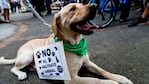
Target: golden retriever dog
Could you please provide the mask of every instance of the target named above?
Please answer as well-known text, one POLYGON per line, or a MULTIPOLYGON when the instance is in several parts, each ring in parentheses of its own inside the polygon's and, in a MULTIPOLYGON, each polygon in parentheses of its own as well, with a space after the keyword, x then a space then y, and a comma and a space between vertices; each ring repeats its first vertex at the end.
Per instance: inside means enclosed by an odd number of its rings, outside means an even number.
MULTIPOLYGON (((20 47, 20 48, 17 53, 17 57, 14 59, 6 59, 3 57, 0 58, 0 64, 11 64, 15 63, 15 65, 11 70, 11 72, 15 74, 18 78, 20 80, 26 79, 28 77, 27 76, 26 72, 23 72, 19 69, 22 69, 32 63, 34 58, 33 49, 49 44, 56 41, 53 40, 53 37, 57 37, 59 41, 60 40, 62 40, 64 42, 68 43, 72 45, 79 44, 80 40, 83 38, 82 35, 89 35, 93 33, 93 29, 96 29, 97 27, 89 23, 89 19, 90 20, 94 18, 96 13, 96 9, 95 5, 83 5, 79 3, 72 3, 62 8, 59 12, 55 14, 54 19, 52 23, 52 27, 54 32, 54 34, 49 36, 48 38, 40 39, 36 39, 28 41, 27 43, 20 47)), ((83 56, 80 55, 72 52, 68 51, 65 50, 65 54, 68 67, 71 78, 71 80, 65 80, 64 83, 67 84, 133 84, 129 79, 121 75, 111 73, 97 66, 97 65, 90 61, 88 54, 88 52, 83 56), (86 68, 90 71, 103 76, 108 79, 101 79, 89 77, 82 77, 78 76, 78 71, 80 70, 81 66, 87 67, 86 68)))

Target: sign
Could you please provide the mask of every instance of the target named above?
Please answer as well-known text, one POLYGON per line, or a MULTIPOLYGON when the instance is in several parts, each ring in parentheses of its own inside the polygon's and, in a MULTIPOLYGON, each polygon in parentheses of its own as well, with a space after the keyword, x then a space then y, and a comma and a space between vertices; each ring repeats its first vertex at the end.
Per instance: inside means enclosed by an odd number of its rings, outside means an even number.
POLYGON ((37 48, 34 51, 34 56, 35 64, 39 78, 42 79, 48 79, 63 80, 69 80, 71 79, 69 73, 66 61, 64 52, 63 43, 62 41, 55 43, 45 46, 37 48))

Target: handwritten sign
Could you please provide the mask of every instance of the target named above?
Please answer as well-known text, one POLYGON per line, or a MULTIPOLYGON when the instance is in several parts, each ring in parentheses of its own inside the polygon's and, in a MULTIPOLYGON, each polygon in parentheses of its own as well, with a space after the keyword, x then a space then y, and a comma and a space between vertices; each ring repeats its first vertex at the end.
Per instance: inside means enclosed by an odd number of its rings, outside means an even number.
POLYGON ((38 48, 34 50, 34 56, 35 64, 39 78, 42 79, 48 79, 63 80, 70 80, 70 77, 66 61, 64 52, 63 43, 62 41, 55 43, 45 46, 38 48))

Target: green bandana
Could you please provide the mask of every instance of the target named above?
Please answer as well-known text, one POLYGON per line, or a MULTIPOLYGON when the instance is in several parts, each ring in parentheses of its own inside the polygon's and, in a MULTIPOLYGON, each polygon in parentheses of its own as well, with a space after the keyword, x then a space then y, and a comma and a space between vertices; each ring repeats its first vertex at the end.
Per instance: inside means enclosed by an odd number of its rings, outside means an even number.
MULTIPOLYGON (((87 51, 87 43, 85 39, 86 38, 83 38, 81 39, 79 44, 72 45, 68 43, 64 42, 63 41, 64 46, 64 50, 75 53, 82 56, 85 55, 86 55, 87 51)), ((59 40, 55 38, 55 42, 58 42, 59 40)))

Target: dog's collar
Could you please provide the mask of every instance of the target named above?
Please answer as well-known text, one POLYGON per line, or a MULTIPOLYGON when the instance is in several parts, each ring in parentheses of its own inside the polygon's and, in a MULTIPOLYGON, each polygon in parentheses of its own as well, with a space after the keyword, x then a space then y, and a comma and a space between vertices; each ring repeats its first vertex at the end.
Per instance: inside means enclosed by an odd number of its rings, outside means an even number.
MULTIPOLYGON (((87 43, 85 38, 82 38, 79 43, 79 44, 72 45, 66 42, 63 42, 64 48, 64 50, 75 53, 76 54, 82 56, 86 55, 87 51, 87 43)), ((56 37, 54 38, 55 42, 58 42, 59 41, 56 37)))

